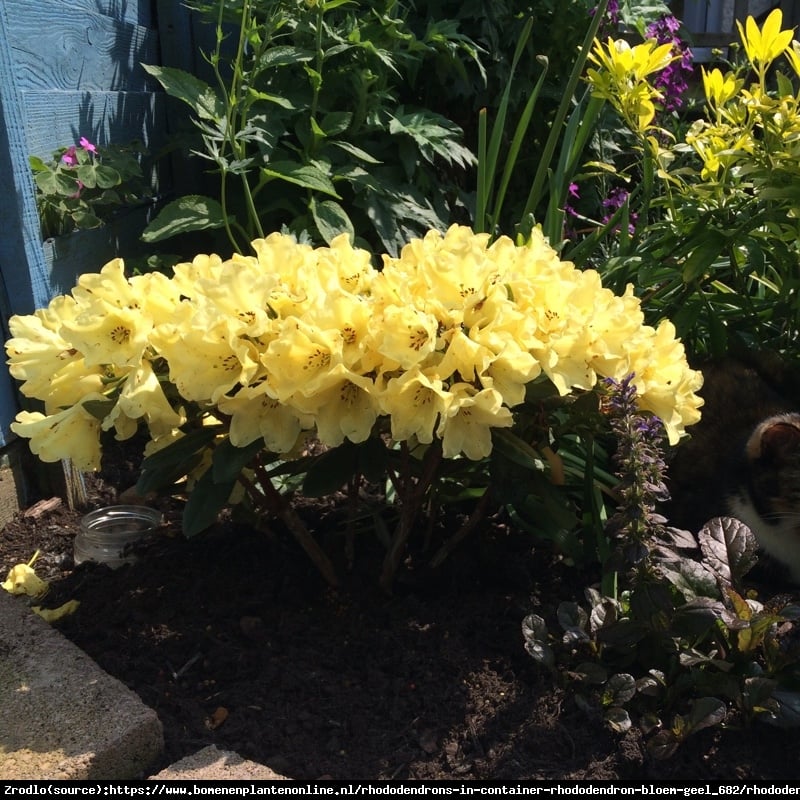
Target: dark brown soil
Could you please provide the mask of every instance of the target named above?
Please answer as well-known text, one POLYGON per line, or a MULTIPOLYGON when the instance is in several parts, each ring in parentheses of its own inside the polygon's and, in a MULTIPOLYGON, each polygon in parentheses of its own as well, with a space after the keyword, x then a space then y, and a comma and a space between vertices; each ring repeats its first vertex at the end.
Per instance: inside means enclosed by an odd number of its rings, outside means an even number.
MULTIPOLYGON (((213 743, 297 779, 648 779, 796 780, 800 733, 763 727, 706 731, 695 736, 668 762, 652 761, 645 755, 640 734, 615 735, 577 708, 570 693, 539 671, 523 648, 520 622, 528 612, 550 608, 561 599, 577 598, 588 580, 532 548, 529 540, 497 521, 476 532, 434 573, 406 567, 390 597, 377 589, 376 543, 365 538, 356 542, 356 564, 337 591, 329 589, 299 547, 277 527, 272 536, 224 520, 206 535, 185 541, 179 534, 178 508, 167 504, 168 532, 142 553, 138 563, 115 570, 89 563, 73 568, 70 553, 80 514, 63 506, 37 516, 20 515, 0 533, 0 574, 41 550, 36 571, 52 582, 48 607, 74 597, 82 603, 76 614, 56 625, 102 667, 138 693, 160 715, 167 747, 157 769, 213 743)), ((95 479, 89 483, 93 507, 116 499, 108 483, 95 479)), ((305 518, 324 517, 326 529, 336 529, 330 508, 308 506, 305 518)), ((342 544, 331 534, 327 546, 337 560, 342 544)))

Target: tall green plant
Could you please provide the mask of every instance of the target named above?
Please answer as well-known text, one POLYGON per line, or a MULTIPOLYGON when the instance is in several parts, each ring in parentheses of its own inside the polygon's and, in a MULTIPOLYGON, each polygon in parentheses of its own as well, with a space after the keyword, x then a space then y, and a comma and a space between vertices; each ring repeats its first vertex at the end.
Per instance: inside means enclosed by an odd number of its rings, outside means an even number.
POLYGON ((219 178, 219 193, 212 197, 184 196, 166 207, 145 232, 146 241, 159 241, 178 233, 211 228, 223 229, 231 246, 242 253, 253 239, 283 226, 325 243, 344 231, 368 246, 394 253, 408 236, 448 225, 460 202, 457 174, 475 162, 457 125, 431 110, 398 99, 432 60, 448 59, 452 64, 465 56, 480 65, 477 48, 450 26, 430 26, 421 39, 410 30, 400 5, 392 0, 379 5, 340 0, 300 4, 269 0, 244 0, 235 12, 237 45, 230 59, 225 56, 229 14, 225 1, 215 4, 216 47, 208 56, 216 80, 213 86, 184 71, 166 67, 146 67, 168 93, 189 105, 203 144, 194 153, 211 162, 219 178))
MULTIPOLYGON (((605 167, 628 179, 631 191, 614 219, 588 226, 594 232, 566 252, 579 263, 601 263, 607 280, 618 288, 632 281, 645 299, 650 318, 670 317, 693 353, 718 356, 733 348, 768 347, 795 359, 795 339, 800 326, 800 309, 797 302, 800 229, 797 223, 797 132, 800 128, 800 97, 788 76, 800 76, 800 58, 791 43, 791 31, 782 29, 781 10, 774 10, 760 29, 751 17, 740 29, 744 59, 726 72, 717 67, 700 72, 704 94, 696 109, 694 122, 684 123, 677 117, 656 113, 660 98, 647 63, 657 66, 657 49, 651 41, 631 47, 621 43, 596 43, 588 76, 594 94, 609 101, 634 145, 626 152, 609 150, 605 167)), ((613 128, 617 143, 624 140, 613 128)))
MULTIPOLYGON (((596 36, 606 11, 608 0, 601 0, 592 17, 573 65, 542 150, 536 159, 536 167, 524 206, 516 210, 517 232, 523 239, 528 237, 535 219, 542 221, 545 234, 554 242, 560 242, 563 230, 563 208, 571 181, 598 117, 602 103, 585 92, 583 97, 576 101, 575 96, 592 43, 596 36), (558 161, 553 164, 558 150, 558 161)), ((533 28, 533 18, 529 18, 520 36, 511 63, 509 78, 500 100, 495 121, 489 134, 486 109, 480 112, 478 134, 478 162, 475 225, 478 230, 498 231, 504 223, 502 214, 510 181, 524 146, 530 147, 529 130, 547 74, 548 62, 546 57, 539 58, 542 70, 520 115, 512 135, 508 136, 506 127, 515 73, 533 28), (501 163, 501 151, 505 154, 501 163)))

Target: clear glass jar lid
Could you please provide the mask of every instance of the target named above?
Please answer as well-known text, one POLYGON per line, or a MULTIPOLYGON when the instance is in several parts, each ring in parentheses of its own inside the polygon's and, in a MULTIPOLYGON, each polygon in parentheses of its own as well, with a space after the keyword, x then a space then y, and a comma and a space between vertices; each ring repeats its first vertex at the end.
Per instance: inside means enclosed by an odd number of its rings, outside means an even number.
POLYGON ((163 523, 163 516, 159 510, 145 506, 119 505, 97 509, 87 514, 81 519, 79 532, 74 540, 74 558, 76 565, 85 561, 93 561, 107 564, 113 568, 136 561, 137 557, 134 551, 134 546, 156 530, 163 523))

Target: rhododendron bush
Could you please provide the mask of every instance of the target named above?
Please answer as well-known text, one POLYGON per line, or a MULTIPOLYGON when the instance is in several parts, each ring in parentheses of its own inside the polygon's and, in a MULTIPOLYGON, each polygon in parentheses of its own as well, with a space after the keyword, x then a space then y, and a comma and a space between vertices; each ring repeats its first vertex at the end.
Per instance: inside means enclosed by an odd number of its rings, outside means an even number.
MULTIPOLYGON (((592 391, 600 378, 633 376, 640 407, 660 417, 673 444, 698 417, 700 374, 689 368, 671 322, 648 326, 630 286, 621 297, 602 286, 598 273, 562 261, 537 230, 524 247, 455 225, 444 234, 433 231, 407 244, 397 258, 383 256, 382 270, 373 268, 369 252, 352 247, 346 234, 317 249, 280 232, 253 242, 253 256, 201 255, 175 267, 171 278, 157 272, 127 277, 121 258, 106 264, 99 273, 82 275, 70 295, 56 297, 47 308, 9 320, 12 337, 6 345, 10 368, 24 395, 44 402, 43 411, 20 411, 12 428, 44 462, 70 458, 82 471, 99 468, 103 431, 125 440, 144 426, 149 434, 145 465, 157 465, 174 480, 180 472, 205 493, 214 485, 221 504, 249 497, 270 480, 263 466, 302 458, 312 440, 328 450, 344 444, 380 443, 386 451, 400 448, 434 472, 442 459, 477 462, 491 455, 494 430, 512 427, 531 383, 549 382, 555 394, 565 398, 592 391)), ((423 479, 414 477, 416 496, 423 479)))

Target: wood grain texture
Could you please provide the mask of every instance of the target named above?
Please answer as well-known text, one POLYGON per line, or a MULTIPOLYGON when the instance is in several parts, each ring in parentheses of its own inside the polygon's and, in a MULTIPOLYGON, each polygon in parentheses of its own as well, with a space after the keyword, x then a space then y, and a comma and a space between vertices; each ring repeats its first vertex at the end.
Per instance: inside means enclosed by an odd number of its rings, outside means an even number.
MULTIPOLYGON (((162 64, 162 51, 179 56, 189 70, 200 58, 193 41, 193 15, 175 0, 0 0, 0 167, 8 189, 0 203, 0 316, 4 338, 8 337, 7 319, 13 314, 26 314, 46 305, 54 295, 71 290, 79 272, 95 270, 110 257, 138 252, 138 236, 146 221, 147 208, 120 220, 109 228, 42 243, 34 187, 28 161, 30 154, 48 158, 55 149, 78 141, 82 135, 99 144, 126 144, 139 139, 155 154, 168 139, 168 102, 157 83, 144 72, 141 63, 162 64)), ((17 410, 16 387, 4 367, 0 366, 0 447, 14 438, 8 427, 17 410)), ((153 186, 163 192, 169 171, 165 163, 153 186)))
POLYGON ((34 5, 27 0, 4 0, 9 24, 8 34, 18 90, 25 92, 31 90, 90 91, 152 91, 155 87, 142 68, 141 63, 159 63, 157 30, 92 11, 76 13, 72 6, 58 0, 38 0, 34 5))
POLYGON ((94 143, 103 145, 113 143, 124 145, 134 141, 142 141, 152 152, 162 146, 166 138, 165 99, 163 94, 136 92, 94 92, 90 93, 70 92, 30 92, 25 94, 24 124, 29 153, 48 159, 55 148, 78 142, 82 135, 94 143))

